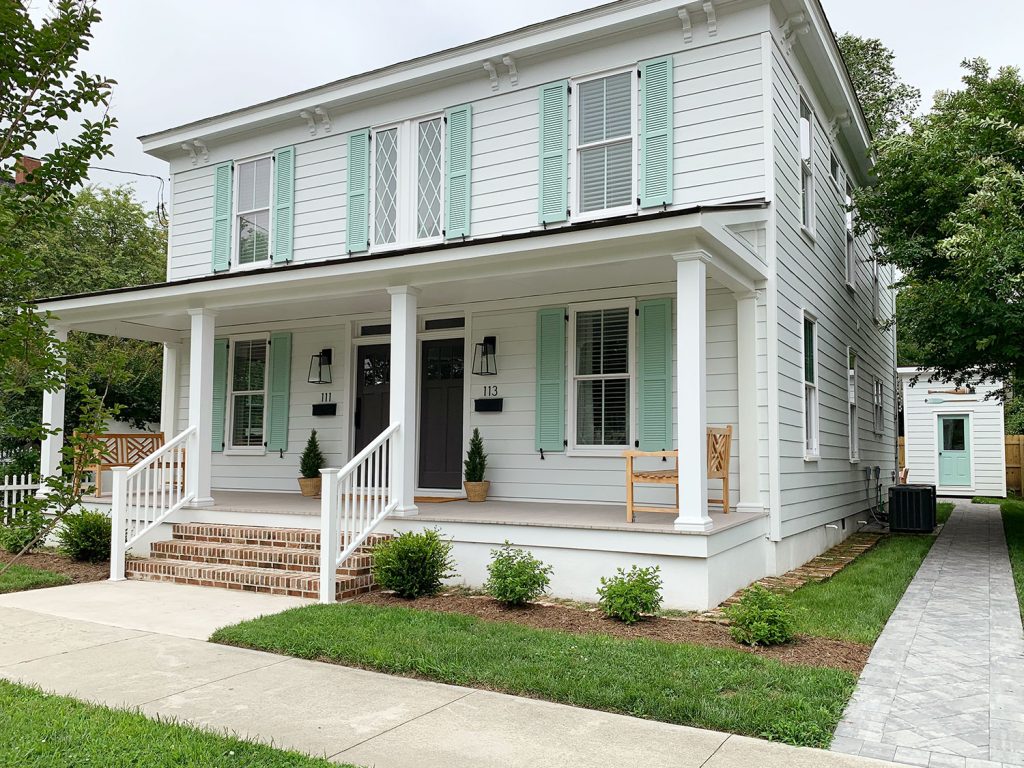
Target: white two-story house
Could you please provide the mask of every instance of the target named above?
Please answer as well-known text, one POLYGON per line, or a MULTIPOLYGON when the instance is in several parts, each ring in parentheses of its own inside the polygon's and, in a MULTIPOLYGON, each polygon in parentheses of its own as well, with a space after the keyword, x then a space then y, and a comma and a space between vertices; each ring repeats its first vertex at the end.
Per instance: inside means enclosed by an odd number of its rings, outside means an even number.
MULTIPOLYGON (((846 209, 852 188, 869 182, 868 129, 819 0, 624 0, 144 136, 145 151, 167 162, 173 179, 166 283, 47 300, 58 335, 72 329, 156 341, 165 345, 162 427, 169 447, 150 463, 114 473, 112 509, 136 555, 171 522, 320 529, 347 548, 369 534, 436 527, 454 541, 460 581, 481 584, 490 549, 509 539, 554 565, 553 593, 592 600, 599 577, 631 564, 661 565, 667 606, 704 609, 760 577, 794 568, 854 531, 895 471, 893 295, 889 268, 877 265, 846 209), (641 512, 627 524, 624 450, 678 450, 679 486, 637 486, 637 499, 670 513, 641 512), (486 442, 490 499, 481 505, 463 501, 461 462, 474 427, 486 442), (299 456, 314 428, 329 461, 322 500, 297 496, 299 456), (720 503, 721 480, 708 480, 707 427, 732 426, 728 514, 720 503)), ((328 580, 345 553, 325 545, 317 574, 328 580)), ((160 563, 165 576, 199 561, 183 552, 160 563)), ((44 445, 43 473, 54 471, 60 440, 44 445)), ((60 392, 46 398, 46 420, 61 423, 60 392)), ((203 580, 218 582, 216 567, 206 562, 203 580)))

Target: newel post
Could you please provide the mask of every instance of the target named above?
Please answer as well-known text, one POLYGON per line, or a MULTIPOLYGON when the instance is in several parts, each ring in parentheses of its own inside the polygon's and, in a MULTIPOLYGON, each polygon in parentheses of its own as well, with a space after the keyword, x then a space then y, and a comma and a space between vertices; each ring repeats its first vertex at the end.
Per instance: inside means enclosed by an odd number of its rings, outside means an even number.
POLYGON ((340 469, 332 468, 321 469, 322 482, 321 496, 320 561, 319 602, 323 604, 333 604, 336 600, 337 559, 340 552, 338 495, 340 469))
POLYGON ((125 570, 127 510, 127 467, 112 467, 111 540, 110 575, 110 581, 119 581, 125 579, 125 570))

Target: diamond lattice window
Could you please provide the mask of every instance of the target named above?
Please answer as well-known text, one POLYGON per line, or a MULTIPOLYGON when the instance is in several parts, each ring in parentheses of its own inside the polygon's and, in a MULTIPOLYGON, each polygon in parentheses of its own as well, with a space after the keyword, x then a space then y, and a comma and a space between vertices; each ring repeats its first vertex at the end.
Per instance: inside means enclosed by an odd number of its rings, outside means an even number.
POLYGON ((375 229, 375 242, 379 244, 388 244, 397 242, 398 216, 397 193, 398 187, 398 128, 385 130, 375 133, 375 183, 374 187, 375 199, 374 225, 375 229))
POLYGON ((418 128, 418 192, 417 215, 417 238, 437 237, 441 234, 442 165, 443 153, 443 122, 441 117, 420 122, 418 128))

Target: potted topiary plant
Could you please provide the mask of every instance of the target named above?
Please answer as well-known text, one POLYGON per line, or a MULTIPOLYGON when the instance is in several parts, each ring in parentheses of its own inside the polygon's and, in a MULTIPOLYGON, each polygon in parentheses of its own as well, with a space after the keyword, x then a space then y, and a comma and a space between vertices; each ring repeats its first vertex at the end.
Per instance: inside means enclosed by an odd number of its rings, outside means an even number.
POLYGON ((319 497, 321 492, 321 479, 320 470, 325 466, 326 462, 319 445, 316 430, 312 430, 304 450, 300 458, 300 474, 299 483, 301 494, 308 497, 319 497))
POLYGON ((464 463, 464 486, 469 502, 482 502, 486 500, 490 483, 484 479, 486 469, 487 457, 483 449, 483 441, 478 429, 474 428, 464 463))

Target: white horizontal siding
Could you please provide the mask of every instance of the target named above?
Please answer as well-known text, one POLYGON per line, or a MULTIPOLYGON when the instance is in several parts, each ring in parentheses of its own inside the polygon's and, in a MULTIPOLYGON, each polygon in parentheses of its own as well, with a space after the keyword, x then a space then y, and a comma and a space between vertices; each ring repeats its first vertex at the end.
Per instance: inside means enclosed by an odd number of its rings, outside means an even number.
POLYGON ((170 207, 168 280, 178 280, 211 274, 211 254, 213 190, 213 166, 203 166, 198 168, 178 173, 174 177, 170 207))

